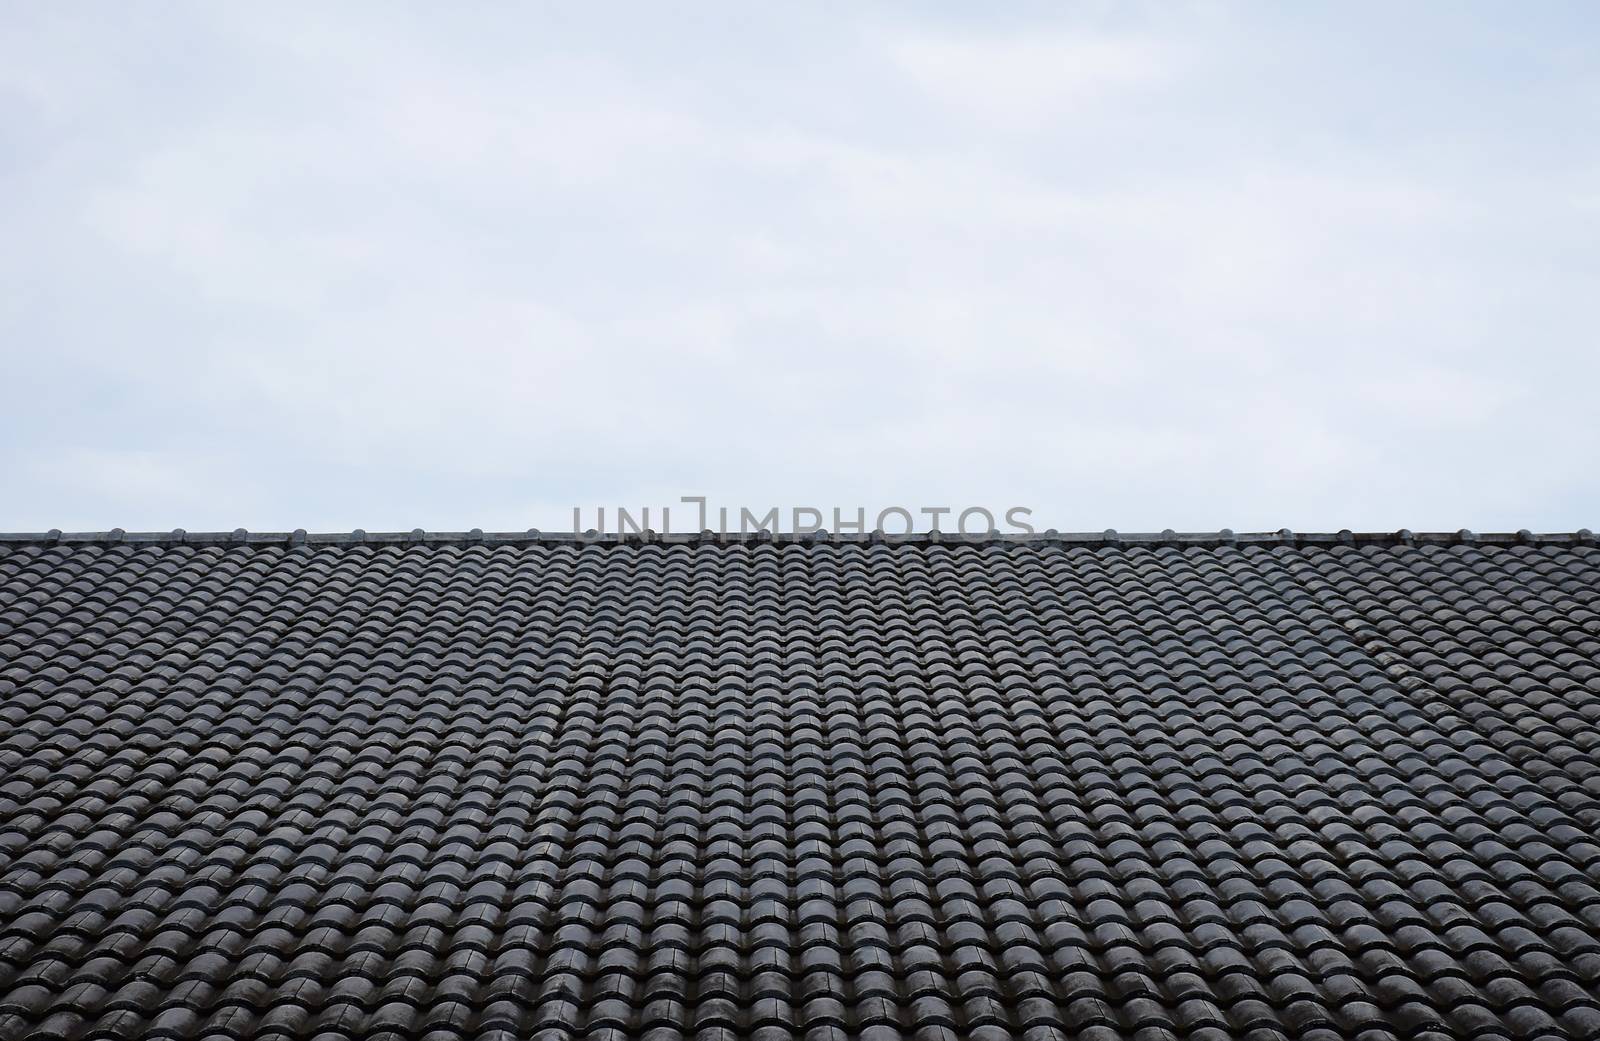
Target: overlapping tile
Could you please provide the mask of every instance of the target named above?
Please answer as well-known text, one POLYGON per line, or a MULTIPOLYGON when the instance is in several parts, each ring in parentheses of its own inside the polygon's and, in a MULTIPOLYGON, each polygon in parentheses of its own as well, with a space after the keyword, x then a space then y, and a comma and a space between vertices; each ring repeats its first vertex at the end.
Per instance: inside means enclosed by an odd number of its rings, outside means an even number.
POLYGON ((547 537, 118 536, 0 540, 0 1038, 1444 1038, 1600 1037, 1600 554, 1589 537, 1255 536, 1014 540, 826 539, 588 543, 547 537))

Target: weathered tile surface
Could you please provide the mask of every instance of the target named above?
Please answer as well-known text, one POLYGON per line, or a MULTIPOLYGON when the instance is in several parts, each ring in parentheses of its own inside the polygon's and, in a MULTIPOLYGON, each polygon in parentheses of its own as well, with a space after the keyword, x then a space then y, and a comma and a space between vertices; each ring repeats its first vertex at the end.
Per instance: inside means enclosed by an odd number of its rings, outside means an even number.
POLYGON ((1600 551, 1585 539, 1215 542, 819 540, 587 545, 554 540, 254 541, 0 542, 0 1038, 1161 1038, 1600 1037, 1600 551))

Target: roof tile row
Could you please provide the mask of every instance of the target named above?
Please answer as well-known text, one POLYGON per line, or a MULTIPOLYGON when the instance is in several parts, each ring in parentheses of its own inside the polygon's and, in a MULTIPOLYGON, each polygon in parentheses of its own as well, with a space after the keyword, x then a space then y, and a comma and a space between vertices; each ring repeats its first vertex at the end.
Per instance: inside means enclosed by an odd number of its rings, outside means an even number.
POLYGON ((1269 542, 795 541, 619 544, 563 540, 280 543, 21 541, 0 545, 0 1038, 218 1037, 1102 1038, 1600 1037, 1600 551, 1576 539, 1350 540, 1269 542))

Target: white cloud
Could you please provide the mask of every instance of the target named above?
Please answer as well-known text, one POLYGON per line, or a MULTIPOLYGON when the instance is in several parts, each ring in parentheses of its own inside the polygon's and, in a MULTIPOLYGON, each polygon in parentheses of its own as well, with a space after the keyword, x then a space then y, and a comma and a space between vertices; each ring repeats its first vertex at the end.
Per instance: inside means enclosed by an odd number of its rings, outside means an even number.
POLYGON ((145 451, 74 449, 50 459, 34 461, 33 468, 48 480, 117 498, 150 495, 192 500, 204 485, 200 476, 178 460, 161 453, 145 451))
MULTIPOLYGON (((1108 20, 950 25, 916 13, 818 22, 774 13, 751 19, 734 46, 639 7, 628 34, 602 21, 505 10, 466 25, 406 10, 293 8, 294 18, 194 7, 157 28, 58 26, 42 15, 0 45, 0 127, 17 159, 0 211, 17 246, 0 252, 0 276, 18 288, 0 308, 0 342, 20 407, 2 422, 16 450, 9 474, 11 526, 51 526, 68 510, 112 524, 446 526, 564 524, 563 503, 647 504, 699 490, 752 504, 1027 499, 1044 527, 1416 527, 1591 523, 1596 426, 1583 391, 1600 365, 1586 343, 1600 265, 1582 203, 1596 154, 1584 135, 1548 132, 1472 94, 1485 73, 1413 40, 1332 39, 1239 13, 1225 26, 1184 9, 1108 20), (1386 90, 1346 78, 1334 89, 1321 64, 1372 46, 1424 63, 1462 99, 1419 108, 1422 89, 1397 64, 1386 90)), ((1576 124, 1565 80, 1553 75, 1537 100, 1576 124)))
POLYGON ((1158 86, 1171 80, 1182 60, 1175 47, 1157 40, 1104 32, 1079 30, 1062 32, 1019 32, 1003 36, 913 34, 891 41, 888 51, 896 65, 922 90, 958 112, 1013 130, 1036 130, 1054 120, 1091 110, 1110 94, 1158 86))
POLYGON ((1446 367, 1402 362, 1389 368, 1379 379, 1374 379, 1364 390, 1366 396, 1401 424, 1445 428, 1473 428, 1491 422, 1523 395, 1514 374, 1506 373, 1495 375, 1454 371, 1446 367))

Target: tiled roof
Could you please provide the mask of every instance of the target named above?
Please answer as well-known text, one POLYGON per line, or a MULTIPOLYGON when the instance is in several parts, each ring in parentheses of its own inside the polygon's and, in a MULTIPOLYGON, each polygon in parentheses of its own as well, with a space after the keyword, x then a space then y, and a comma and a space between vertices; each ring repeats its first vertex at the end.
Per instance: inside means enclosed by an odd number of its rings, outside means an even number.
POLYGON ((1600 553, 1590 535, 1048 535, 1029 539, 846 537, 583 539, 545 535, 113 534, 0 538, 0 1040, 31 1038, 1277 1038, 1600 1037, 1600 553))

